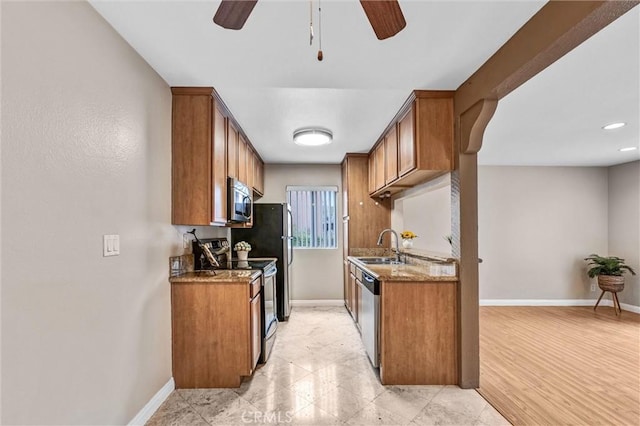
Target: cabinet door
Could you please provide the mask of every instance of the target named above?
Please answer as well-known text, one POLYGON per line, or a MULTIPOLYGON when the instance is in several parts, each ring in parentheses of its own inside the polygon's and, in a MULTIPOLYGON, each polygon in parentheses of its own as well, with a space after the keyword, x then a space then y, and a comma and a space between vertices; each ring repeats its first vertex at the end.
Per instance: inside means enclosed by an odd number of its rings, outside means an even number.
POLYGON ((261 324, 262 320, 261 315, 261 305, 260 294, 259 294, 253 298, 250 303, 251 327, 251 366, 250 370, 253 371, 254 367, 256 366, 261 354, 261 342, 262 338, 261 333, 261 324))
POLYGON ((357 322, 358 313, 357 308, 357 289, 356 278, 354 274, 350 274, 350 285, 349 294, 350 298, 349 303, 351 307, 351 311, 353 319, 357 322))
POLYGON ((210 225, 212 216, 211 205, 212 200, 211 171, 212 103, 210 94, 204 95, 174 95, 172 104, 172 223, 188 225, 210 225))
POLYGON ((227 133, 227 172, 228 176, 234 178, 238 178, 238 132, 231 120, 228 120, 227 133))
POLYGON ((246 184, 248 183, 247 158, 248 150, 246 141, 242 135, 239 136, 238 153, 238 179, 242 182, 246 184))
POLYGON ((395 125, 387 134, 385 137, 384 145, 385 153, 385 177, 386 175, 385 183, 388 185, 398 179, 398 144, 397 129, 395 125))
POLYGON ((412 107, 400 121, 398 127, 398 175, 402 176, 416 168, 416 154, 414 132, 414 108, 412 107))
POLYGON ((247 145, 247 157, 246 161, 247 171, 247 185, 253 190, 255 187, 254 170, 255 154, 253 150, 247 145))
POLYGON ((257 161, 257 189, 260 194, 264 195, 264 165, 262 161, 258 158, 257 161))
POLYGON ((344 274, 343 275, 344 282, 343 283, 343 296, 346 309, 350 309, 349 304, 349 279, 350 275, 349 270, 349 262, 346 260, 344 260, 343 263, 344 274))
POLYGON ((376 187, 376 166, 375 168, 376 160, 376 155, 377 151, 374 150, 370 153, 368 161, 368 178, 369 186, 368 184, 370 194, 376 191, 376 187))
POLYGON ((213 207, 212 222, 221 224, 225 224, 227 220, 227 172, 226 168, 227 164, 226 135, 226 123, 225 118, 219 108, 215 104, 213 118, 213 148, 212 152, 213 156, 212 160, 213 168, 212 172, 213 202, 213 207))
MULTIPOLYGON (((342 173, 341 177, 342 177, 341 183, 342 187, 342 203, 343 219, 346 219, 349 213, 348 210, 348 169, 347 159, 346 158, 342 164, 342 173)), ((346 237, 344 240, 347 241, 346 237)))
POLYGON ((384 147, 384 143, 379 143, 375 150, 376 151, 375 160, 375 189, 378 190, 385 186, 385 162, 384 147))
POLYGON ((254 190, 260 194, 264 194, 263 193, 260 187, 260 160, 257 154, 258 153, 254 153, 253 164, 253 172, 254 190))

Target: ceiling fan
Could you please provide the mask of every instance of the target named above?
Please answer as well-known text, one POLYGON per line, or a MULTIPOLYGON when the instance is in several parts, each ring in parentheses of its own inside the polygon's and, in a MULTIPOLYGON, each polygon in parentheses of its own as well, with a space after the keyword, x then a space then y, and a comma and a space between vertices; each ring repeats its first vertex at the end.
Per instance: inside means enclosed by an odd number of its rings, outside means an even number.
MULTIPOLYGON (((406 22, 397 0, 359 0, 378 39, 382 40, 393 36, 399 32, 406 26, 406 22)), ((250 15, 258 0, 222 0, 220 5, 213 19, 214 22, 224 28, 238 30, 242 28, 250 15)))

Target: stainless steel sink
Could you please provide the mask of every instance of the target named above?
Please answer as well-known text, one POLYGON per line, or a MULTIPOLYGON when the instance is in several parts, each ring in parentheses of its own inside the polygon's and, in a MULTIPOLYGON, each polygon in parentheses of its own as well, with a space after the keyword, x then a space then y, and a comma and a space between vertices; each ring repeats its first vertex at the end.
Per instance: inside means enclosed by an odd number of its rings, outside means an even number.
POLYGON ((401 264, 405 264, 402 261, 398 262, 395 257, 356 257, 357 260, 365 264, 370 265, 384 265, 401 264))

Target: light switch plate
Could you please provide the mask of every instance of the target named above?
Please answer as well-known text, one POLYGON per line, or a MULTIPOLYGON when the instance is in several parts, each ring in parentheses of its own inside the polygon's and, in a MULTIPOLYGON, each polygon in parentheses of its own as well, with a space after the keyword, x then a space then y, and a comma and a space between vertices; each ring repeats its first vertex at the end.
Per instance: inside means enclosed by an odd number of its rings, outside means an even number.
POLYGON ((116 256, 120 254, 120 243, 118 234, 112 234, 110 235, 103 235, 103 256, 105 257, 112 256, 116 256))

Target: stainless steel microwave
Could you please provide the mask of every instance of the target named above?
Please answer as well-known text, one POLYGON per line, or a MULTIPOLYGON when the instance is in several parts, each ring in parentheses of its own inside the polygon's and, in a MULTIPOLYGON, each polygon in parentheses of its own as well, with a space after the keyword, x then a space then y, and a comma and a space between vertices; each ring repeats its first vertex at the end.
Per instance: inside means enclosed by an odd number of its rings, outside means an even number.
POLYGON ((248 222, 251 220, 252 210, 252 190, 245 184, 234 178, 228 178, 228 220, 231 222, 248 222))

